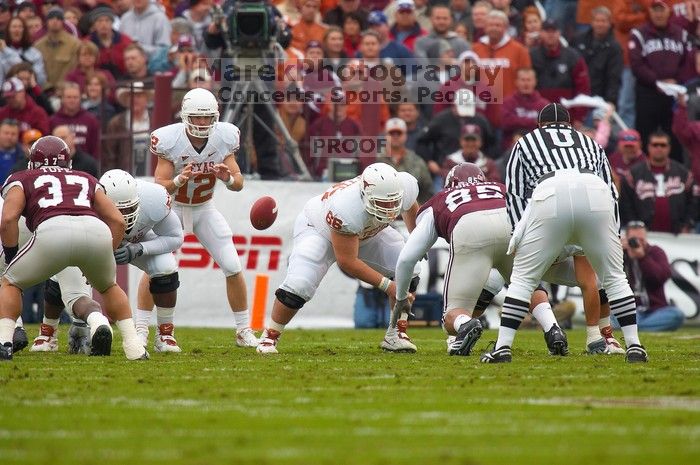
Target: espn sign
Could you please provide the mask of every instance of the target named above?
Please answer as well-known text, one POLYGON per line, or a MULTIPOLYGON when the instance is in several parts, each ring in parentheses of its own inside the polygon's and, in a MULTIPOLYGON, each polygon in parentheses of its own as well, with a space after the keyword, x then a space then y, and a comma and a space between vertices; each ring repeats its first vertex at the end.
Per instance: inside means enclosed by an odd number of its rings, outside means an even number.
MULTIPOLYGON (((278 236, 255 235, 249 236, 233 235, 233 242, 241 259, 244 269, 251 270, 257 270, 278 271, 282 249, 282 238, 278 236)), ((187 234, 184 239, 184 245, 176 252, 179 268, 193 268, 200 269, 211 268, 218 269, 219 267, 194 234, 187 234)))

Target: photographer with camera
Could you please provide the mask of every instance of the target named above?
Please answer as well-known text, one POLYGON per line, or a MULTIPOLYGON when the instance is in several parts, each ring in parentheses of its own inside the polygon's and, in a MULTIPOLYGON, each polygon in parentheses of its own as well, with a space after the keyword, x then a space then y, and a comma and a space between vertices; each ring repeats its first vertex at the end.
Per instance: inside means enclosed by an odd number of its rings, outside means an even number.
POLYGON ((624 253, 624 267, 630 285, 634 291, 637 304, 637 323, 639 331, 674 331, 682 325, 685 317, 682 311, 667 301, 663 285, 670 279, 672 272, 667 256, 661 248, 647 243, 647 230, 645 224, 640 221, 629 222, 626 228, 626 236, 622 242, 624 253))

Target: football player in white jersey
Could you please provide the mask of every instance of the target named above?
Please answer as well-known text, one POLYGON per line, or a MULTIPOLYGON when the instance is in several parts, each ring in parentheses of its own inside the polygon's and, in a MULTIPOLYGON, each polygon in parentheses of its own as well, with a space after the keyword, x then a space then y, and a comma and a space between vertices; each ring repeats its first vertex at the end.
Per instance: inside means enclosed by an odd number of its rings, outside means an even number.
MULTIPOLYGON (((256 351, 264 354, 277 353, 277 344, 282 331, 300 308, 311 299, 330 266, 335 262, 347 274, 379 288, 387 294, 393 307, 397 287, 392 279, 399 254, 404 244, 403 236, 388 225, 401 214, 409 231, 414 230, 417 208, 418 183, 409 173, 399 173, 392 167, 383 163, 376 163, 367 167, 360 176, 332 187, 324 193, 309 200, 295 221, 293 250, 289 259, 287 274, 283 283, 277 290, 270 323, 264 333, 256 351)), ((403 315, 397 326, 388 329, 381 346, 385 350, 399 352, 415 352, 416 348, 406 333, 408 315, 403 315)), ((418 277, 421 268, 417 263, 412 276, 418 277)), ((416 277, 412 290, 418 285, 416 277)))
MULTIPOLYGON (((240 142, 240 131, 234 124, 218 122, 219 114, 216 97, 206 89, 198 88, 189 91, 183 98, 181 112, 182 122, 159 128, 151 133, 151 151, 159 158, 155 173, 155 180, 174 196, 173 210, 180 220, 185 233, 193 232, 224 273, 228 300, 236 325, 236 345, 246 347, 257 347, 258 339, 250 328, 246 287, 238 254, 232 240, 232 231, 223 216, 215 208, 211 201, 217 179, 221 180, 230 191, 240 191, 243 187, 243 178, 236 160, 240 142)), ((139 295, 139 303, 148 302, 148 296, 139 295)))
MULTIPOLYGON (((165 188, 157 184, 141 180, 137 181, 128 173, 122 170, 116 169, 105 172, 100 179, 107 195, 122 213, 126 222, 126 230, 122 244, 115 252, 116 264, 131 263, 146 273, 149 281, 149 289, 156 307, 157 331, 154 347, 156 352, 181 352, 174 337, 173 316, 175 308, 179 283, 176 259, 172 253, 182 245, 184 236, 180 221, 171 208, 171 199, 165 188)), ((147 346, 151 311, 137 310, 135 322, 137 332, 144 346, 147 346)))

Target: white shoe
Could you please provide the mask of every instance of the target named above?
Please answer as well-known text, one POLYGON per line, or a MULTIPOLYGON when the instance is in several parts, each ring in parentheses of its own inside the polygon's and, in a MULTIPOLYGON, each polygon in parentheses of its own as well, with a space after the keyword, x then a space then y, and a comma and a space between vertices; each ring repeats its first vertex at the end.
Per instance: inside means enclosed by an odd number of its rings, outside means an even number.
POLYGON ((261 336, 260 341, 256 348, 256 352, 262 354, 278 354, 277 347, 278 341, 281 333, 275 330, 270 329, 266 329, 261 336))
POLYGON ((245 328, 236 332, 236 345, 239 347, 256 347, 260 344, 260 339, 255 335, 254 331, 250 328, 245 328))
POLYGON ((149 355, 145 348, 140 343, 140 341, 136 340, 129 341, 124 340, 122 345, 125 355, 128 360, 144 360, 149 359, 149 355))
POLYGON ((40 334, 34 340, 32 345, 29 350, 33 352, 54 352, 58 351, 58 340, 56 336, 57 330, 49 325, 41 324, 40 329, 40 334))
POLYGON ((70 327, 68 334, 69 336, 68 342, 69 354, 80 354, 91 355, 91 349, 90 330, 86 323, 79 323, 73 322, 70 327))
POLYGON ((456 336, 450 335, 448 335, 446 339, 447 351, 448 354, 450 354, 452 346, 452 345, 456 339, 456 336))
POLYGON ((383 350, 394 352, 399 352, 414 353, 417 351, 417 347, 412 343, 410 337, 407 335, 406 330, 408 325, 407 321, 402 320, 397 323, 397 329, 392 328, 388 329, 384 339, 380 345, 383 350))
POLYGON ((158 325, 158 328, 154 344, 154 348, 156 352, 167 352, 180 353, 181 350, 174 337, 174 327, 172 323, 158 325))
POLYGON ((606 348, 604 353, 614 355, 617 354, 624 354, 626 353, 614 336, 611 326, 608 326, 600 330, 601 334, 605 340, 606 348))

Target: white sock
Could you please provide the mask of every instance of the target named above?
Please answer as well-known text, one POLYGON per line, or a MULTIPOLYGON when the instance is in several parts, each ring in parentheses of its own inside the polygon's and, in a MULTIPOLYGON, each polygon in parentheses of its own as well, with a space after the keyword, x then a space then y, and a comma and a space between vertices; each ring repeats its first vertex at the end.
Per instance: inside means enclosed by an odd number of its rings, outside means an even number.
POLYGON ((21 316, 17 318, 16 322, 15 327, 23 327, 23 321, 21 316))
POLYGON ((8 342, 13 343, 14 330, 16 321, 10 318, 2 318, 0 321, 0 345, 3 345, 8 342))
POLYGON ((497 342, 495 347, 498 349, 504 346, 512 347, 515 335, 517 331, 511 328, 500 326, 499 331, 497 342))
POLYGON ((280 332, 278 333, 282 333, 286 325, 277 323, 272 320, 271 320, 268 326, 268 329, 270 329, 280 332))
MULTIPOLYGON (((234 320, 237 331, 241 331, 242 330, 250 327, 250 320, 249 313, 247 309, 243 310, 233 312, 234 320)), ((271 327, 273 330, 277 328, 271 327)), ((282 325, 282 329, 285 327, 282 325)))
POLYGON ((58 327, 59 323, 59 319, 50 319, 45 316, 44 315, 42 323, 46 325, 48 325, 54 328, 55 329, 58 327))
POLYGON ((598 326, 596 325, 592 325, 594 326, 587 326, 586 328, 587 338, 586 343, 589 344, 600 339, 601 339, 601 334, 598 326))
POLYGON ((537 320, 542 327, 545 332, 549 331, 557 322, 552 310, 551 306, 549 302, 544 302, 539 304, 533 309, 532 313, 533 317, 537 320))
POLYGON ((137 335, 135 326, 132 318, 129 318, 115 322, 122 336, 123 347, 126 357, 131 360, 137 359, 145 353, 145 349, 137 335))
POLYGON ((458 332, 461 325, 471 320, 470 316, 465 314, 461 314, 454 318, 453 327, 456 332, 458 332))
POLYGON ((159 326, 163 324, 173 323, 173 317, 175 309, 174 307, 172 308, 158 307, 157 305, 156 309, 157 325, 159 326))
POLYGON ((621 326, 626 347, 628 347, 633 344, 641 345, 638 334, 638 327, 635 323, 634 325, 621 326))
POLYGON ((600 318, 598 325, 600 329, 607 328, 605 327, 610 326, 610 316, 606 316, 608 317, 600 318))
POLYGON ((152 310, 145 310, 137 309, 135 313, 135 318, 131 321, 133 321, 137 330, 141 329, 143 331, 147 333, 151 318, 152 310))
POLYGON ((90 337, 93 338, 94 334, 98 327, 105 325, 111 329, 109 322, 105 316, 99 312, 95 311, 89 314, 86 321, 90 329, 90 337))

